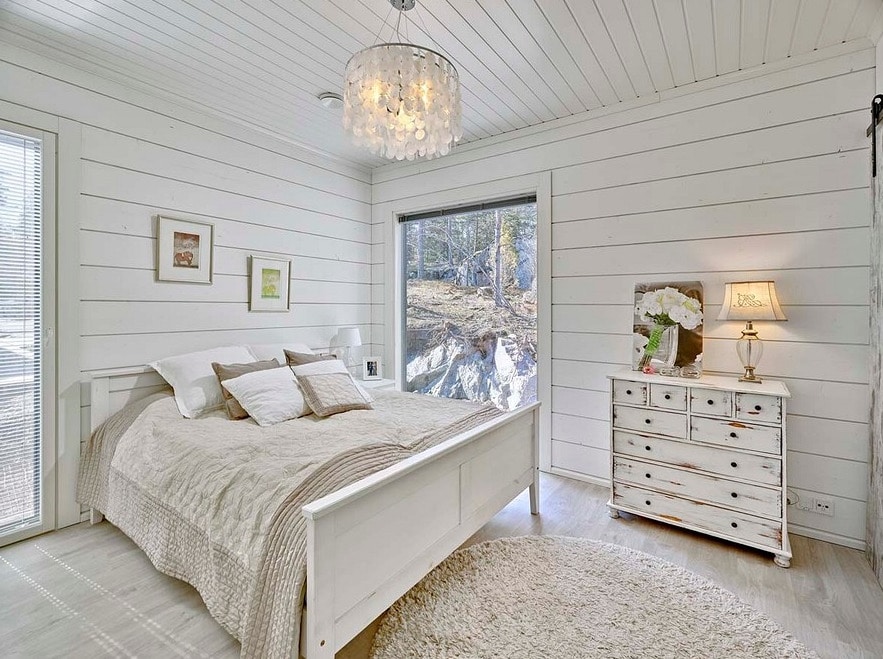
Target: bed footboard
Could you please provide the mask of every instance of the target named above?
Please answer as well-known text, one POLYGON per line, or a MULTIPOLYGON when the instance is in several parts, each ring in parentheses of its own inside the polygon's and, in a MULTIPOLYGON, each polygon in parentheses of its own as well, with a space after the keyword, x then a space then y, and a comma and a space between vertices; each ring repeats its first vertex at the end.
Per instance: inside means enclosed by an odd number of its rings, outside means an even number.
POLYGON ((303 511, 307 521, 307 601, 303 648, 308 659, 329 658, 502 509, 510 501, 529 486, 531 513, 539 512, 538 461, 539 404, 534 404, 463 434, 304 507, 303 511))

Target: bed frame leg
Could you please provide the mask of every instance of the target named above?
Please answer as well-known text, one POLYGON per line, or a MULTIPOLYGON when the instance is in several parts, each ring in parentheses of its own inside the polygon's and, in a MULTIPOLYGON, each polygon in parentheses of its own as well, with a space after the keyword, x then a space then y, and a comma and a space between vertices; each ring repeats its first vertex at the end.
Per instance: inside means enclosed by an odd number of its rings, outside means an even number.
POLYGON ((538 473, 537 477, 533 483, 529 487, 530 511, 532 515, 539 515, 539 488, 538 473))
POLYGON ((102 513, 95 508, 90 508, 90 524, 94 525, 99 523, 103 521, 104 517, 102 513))

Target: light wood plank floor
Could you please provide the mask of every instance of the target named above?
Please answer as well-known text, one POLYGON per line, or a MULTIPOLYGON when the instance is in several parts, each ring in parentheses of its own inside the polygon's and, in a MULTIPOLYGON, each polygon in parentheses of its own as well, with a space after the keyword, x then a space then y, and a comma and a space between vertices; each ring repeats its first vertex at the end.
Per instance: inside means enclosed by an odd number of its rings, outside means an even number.
MULTIPOLYGON (((127 656, 150 657, 238 657, 240 647, 209 615, 197 593, 187 585, 158 573, 136 546, 107 522, 95 526, 79 525, 0 549, 0 654, 4 657, 74 657, 127 656)), ((544 474, 542 481, 542 516, 530 517, 525 494, 511 504, 466 544, 504 536, 531 534, 580 536, 619 544, 659 556, 707 577, 772 617, 822 656, 835 659, 883 657, 883 594, 861 552, 792 535, 795 557, 790 571, 775 567, 769 555, 636 517, 608 518, 605 488, 544 474)), ((349 659, 366 656, 373 631, 369 629, 337 655, 349 659)))

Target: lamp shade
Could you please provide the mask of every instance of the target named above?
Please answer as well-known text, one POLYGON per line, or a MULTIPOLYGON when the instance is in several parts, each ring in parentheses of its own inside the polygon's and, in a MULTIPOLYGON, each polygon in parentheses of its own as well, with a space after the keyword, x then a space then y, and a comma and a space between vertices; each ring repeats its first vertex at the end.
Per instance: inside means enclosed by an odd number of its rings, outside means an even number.
POLYGON ((726 283, 724 301, 718 320, 763 321, 783 321, 787 319, 779 303, 774 281, 758 281, 754 282, 734 282, 726 283))
POLYGON ((337 343, 342 346, 346 346, 353 347, 362 345, 360 330, 356 327, 342 327, 338 329, 337 343))

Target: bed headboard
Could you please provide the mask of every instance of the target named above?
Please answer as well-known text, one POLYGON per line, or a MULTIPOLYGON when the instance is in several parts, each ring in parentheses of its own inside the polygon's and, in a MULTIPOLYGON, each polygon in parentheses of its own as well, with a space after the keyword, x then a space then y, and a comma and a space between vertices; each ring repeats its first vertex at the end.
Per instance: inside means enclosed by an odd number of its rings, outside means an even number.
POLYGON ((168 385, 156 371, 146 366, 137 366, 89 372, 89 379, 83 381, 88 385, 90 405, 89 433, 93 432, 103 421, 129 403, 169 387, 168 385))

